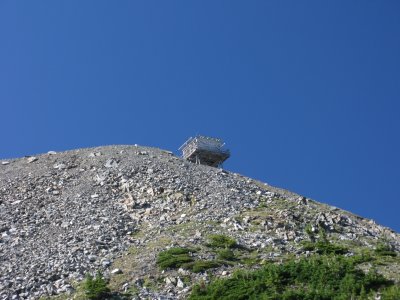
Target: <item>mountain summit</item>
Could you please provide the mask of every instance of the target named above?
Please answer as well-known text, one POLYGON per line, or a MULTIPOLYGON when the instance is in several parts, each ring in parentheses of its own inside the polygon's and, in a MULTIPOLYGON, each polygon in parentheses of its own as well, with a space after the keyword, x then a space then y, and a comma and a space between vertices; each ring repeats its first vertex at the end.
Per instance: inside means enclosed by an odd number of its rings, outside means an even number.
POLYGON ((222 283, 239 269, 258 270, 269 264, 283 265, 290 260, 298 260, 324 254, 341 255, 345 258, 370 255, 356 267, 366 273, 372 269, 396 285, 400 278, 400 235, 372 221, 339 209, 222 169, 192 163, 175 156, 170 152, 154 148, 134 146, 106 146, 58 153, 52 152, 35 156, 0 161, 0 299, 37 299, 41 297, 53 296, 59 299, 83 299, 82 283, 87 273, 102 272, 110 290, 109 297, 145 299, 186 299, 192 292, 206 287, 217 279, 222 283))

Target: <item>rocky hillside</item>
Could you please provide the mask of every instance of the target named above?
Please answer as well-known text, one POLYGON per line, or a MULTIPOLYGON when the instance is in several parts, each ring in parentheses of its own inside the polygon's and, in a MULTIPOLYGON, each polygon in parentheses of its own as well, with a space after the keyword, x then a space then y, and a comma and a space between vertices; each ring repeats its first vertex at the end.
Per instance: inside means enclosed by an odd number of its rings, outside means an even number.
MULTIPOLYGON (((201 281, 207 283, 214 277, 227 278, 236 269, 255 269, 268 262, 282 262, 289 258, 307 256, 317 251, 309 244, 322 238, 349 250, 346 255, 351 256, 370 249, 372 251, 384 242, 394 253, 400 251, 400 235, 367 219, 240 175, 219 169, 186 162, 169 152, 153 148, 133 146, 109 146, 56 153, 52 152, 35 156, 0 161, 0 299, 35 299, 48 296, 79 299, 79 286, 86 273, 102 272, 114 294, 120 297, 160 299, 183 299, 189 295, 194 284, 201 281), (187 259, 191 267, 162 267, 159 253, 171 249, 191 249, 187 259), (218 252, 212 244, 230 242, 238 246, 232 251, 218 252), (229 255, 235 255, 235 260, 229 260, 229 255)), ((400 263, 398 256, 376 266, 379 272, 396 282, 400 277, 400 263)), ((362 268, 369 269, 372 263, 365 263, 362 268)))

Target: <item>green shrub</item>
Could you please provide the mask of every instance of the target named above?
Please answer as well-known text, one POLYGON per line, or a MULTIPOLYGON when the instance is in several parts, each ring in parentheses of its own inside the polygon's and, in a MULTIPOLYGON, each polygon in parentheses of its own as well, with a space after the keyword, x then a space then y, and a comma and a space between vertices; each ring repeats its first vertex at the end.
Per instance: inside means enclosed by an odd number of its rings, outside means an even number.
POLYGON ((219 251, 218 252, 218 259, 223 260, 232 261, 236 260, 236 258, 234 252, 230 249, 223 249, 219 251))
POLYGON ((92 275, 88 274, 87 273, 86 278, 83 283, 83 287, 85 294, 86 298, 90 300, 97 300, 108 299, 110 292, 109 288, 107 287, 107 283, 100 272, 97 272, 95 279, 92 275))
POLYGON ((189 255, 190 252, 194 252, 194 250, 193 249, 181 248, 172 248, 165 251, 160 252, 157 259, 157 263, 161 269, 174 268, 178 268, 185 264, 192 262, 193 262, 193 258, 189 255))
POLYGON ((230 237, 224 235, 218 234, 214 235, 210 235, 209 237, 209 241, 208 246, 212 247, 213 248, 234 248, 238 246, 238 245, 234 239, 230 237))
POLYGON ((396 286, 392 286, 384 290, 383 289, 382 296, 381 300, 396 300, 400 299, 400 286, 398 285, 396 286))
POLYGON ((323 242, 328 242, 328 239, 326 231, 322 225, 321 227, 321 223, 318 228, 319 240, 323 242))
POLYGON ((193 249, 177 247, 173 247, 175 248, 171 248, 160 253, 160 255, 176 255, 187 254, 191 252, 195 252, 195 250, 193 249))
POLYGON ((380 256, 390 256, 394 257, 398 255, 397 254, 392 248, 389 244, 381 242, 382 243, 379 243, 375 249, 375 253, 380 256))
POLYGON ((253 266, 261 263, 261 259, 257 257, 253 257, 249 256, 247 257, 241 258, 240 263, 241 263, 248 266, 253 266))
POLYGON ((301 244, 304 251, 314 251, 316 248, 316 246, 314 242, 306 241, 302 241, 301 244))
POLYGON ((310 242, 307 241, 302 243, 303 245, 303 250, 308 251, 315 251, 319 254, 337 254, 339 255, 348 253, 348 249, 342 246, 335 244, 332 243, 327 240, 324 241, 310 242))
POLYGON ((348 251, 349 250, 345 247, 335 244, 332 243, 328 241, 324 242, 320 241, 319 240, 316 244, 317 253, 322 254, 346 254, 348 251))
POLYGON ((348 258, 355 264, 360 264, 365 262, 369 262, 374 260, 374 258, 369 252, 365 252, 360 254, 354 255, 348 258))
POLYGON ((215 261, 200 260, 196 260, 192 265, 191 268, 193 272, 198 273, 206 271, 208 269, 216 268, 220 266, 221 264, 215 261))
POLYGON ((366 295, 371 295, 376 291, 380 289, 390 295, 397 295, 398 289, 393 288, 389 289, 384 289, 393 286, 393 283, 375 272, 365 274, 359 269, 352 259, 342 256, 335 256, 320 255, 309 258, 304 258, 297 261, 293 259, 283 264, 269 264, 261 269, 249 272, 245 271, 238 271, 232 277, 225 279, 218 279, 207 285, 201 284, 194 286, 190 299, 194 300, 201 299, 290 299, 319 299, 323 300, 334 299, 360 299, 366 295))

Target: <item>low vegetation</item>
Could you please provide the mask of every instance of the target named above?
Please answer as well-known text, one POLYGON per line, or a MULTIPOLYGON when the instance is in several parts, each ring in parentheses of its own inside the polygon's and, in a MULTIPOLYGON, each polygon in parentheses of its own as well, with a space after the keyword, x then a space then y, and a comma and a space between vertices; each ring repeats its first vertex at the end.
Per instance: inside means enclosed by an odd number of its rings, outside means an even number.
POLYGON ((234 248, 238 248, 239 246, 233 238, 223 235, 210 235, 208 239, 209 239, 207 246, 218 250, 216 252, 218 260, 195 260, 191 253, 196 252, 194 249, 183 248, 177 247, 162 251, 158 254, 157 263, 159 267, 163 270, 170 268, 174 269, 182 267, 195 273, 203 272, 209 269, 217 268, 224 264, 232 264, 229 262, 236 260, 235 253, 231 250, 234 248))
POLYGON ((166 270, 164 269, 171 268, 178 268, 186 264, 193 262, 193 258, 189 254, 195 250, 186 248, 181 248, 175 247, 177 248, 173 248, 160 252, 158 256, 157 263, 161 269, 166 270))
POLYGON ((310 241, 305 241, 301 244, 303 244, 303 250, 308 251, 314 251, 319 254, 333 254, 340 255, 348 253, 348 249, 345 247, 340 245, 334 244, 329 241, 327 237, 326 231, 320 226, 318 230, 319 235, 318 239, 315 234, 312 230, 310 225, 306 225, 305 231, 309 237, 310 241))
POLYGON ((94 278, 92 275, 88 274, 87 275, 82 285, 82 286, 84 293, 86 299, 91 300, 96 300, 109 299, 108 297, 110 294, 110 290, 107 285, 107 281, 105 280, 100 272, 98 272, 94 278))
POLYGON ((319 254, 335 254, 339 255, 341 254, 345 254, 349 251, 348 250, 347 248, 340 245, 332 244, 331 242, 327 241, 318 241, 314 242, 303 242, 303 249, 307 251, 314 251, 318 253, 319 254))
POLYGON ((216 268, 222 265, 220 262, 213 260, 196 260, 189 255, 196 250, 185 248, 172 248, 167 250, 160 252, 158 256, 157 263, 160 268, 164 270, 170 268, 177 268, 181 267, 196 273, 203 272, 209 269, 216 268))
POLYGON ((229 261, 233 261, 237 260, 237 259, 234 252, 230 249, 222 249, 217 252, 218 256, 218 259, 223 260, 229 261))
POLYGON ((209 241, 208 246, 213 248, 217 248, 230 249, 238 247, 238 245, 235 239, 232 238, 225 235, 217 234, 213 235, 210 235, 209 237, 209 241))
POLYGON ((316 255, 310 258, 304 258, 297 261, 293 259, 283 264, 268 264, 261 269, 254 271, 238 271, 229 279, 218 279, 207 285, 201 283, 195 286, 190 297, 191 300, 204 299, 322 299, 367 299, 378 291, 382 291, 382 300, 389 299, 400 299, 400 290, 389 280, 372 270, 366 273, 357 268, 358 262, 352 258, 336 255, 316 255))
POLYGON ((380 242, 375 249, 375 253, 380 256, 387 256, 396 257, 397 255, 398 254, 394 251, 393 251, 392 247, 388 244, 384 242, 380 242))
POLYGON ((197 261, 196 261, 190 266, 192 271, 196 273, 204 272, 205 271, 209 269, 216 268, 222 265, 218 262, 217 261, 207 260, 199 260, 197 261))

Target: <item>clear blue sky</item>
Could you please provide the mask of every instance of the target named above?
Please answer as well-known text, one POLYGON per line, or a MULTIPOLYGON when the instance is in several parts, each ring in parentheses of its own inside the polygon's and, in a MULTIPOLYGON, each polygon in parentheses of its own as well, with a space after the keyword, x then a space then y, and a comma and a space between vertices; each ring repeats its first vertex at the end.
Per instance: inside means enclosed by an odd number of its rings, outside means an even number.
POLYGON ((175 151, 190 135, 201 134, 224 138, 232 152, 232 158, 224 165, 228 169, 348 210, 400 231, 400 157, 400 1, 227 1, 76 1, 12 1, 0 0, 0 159, 44 152, 110 144, 136 144, 154 146, 175 151))

